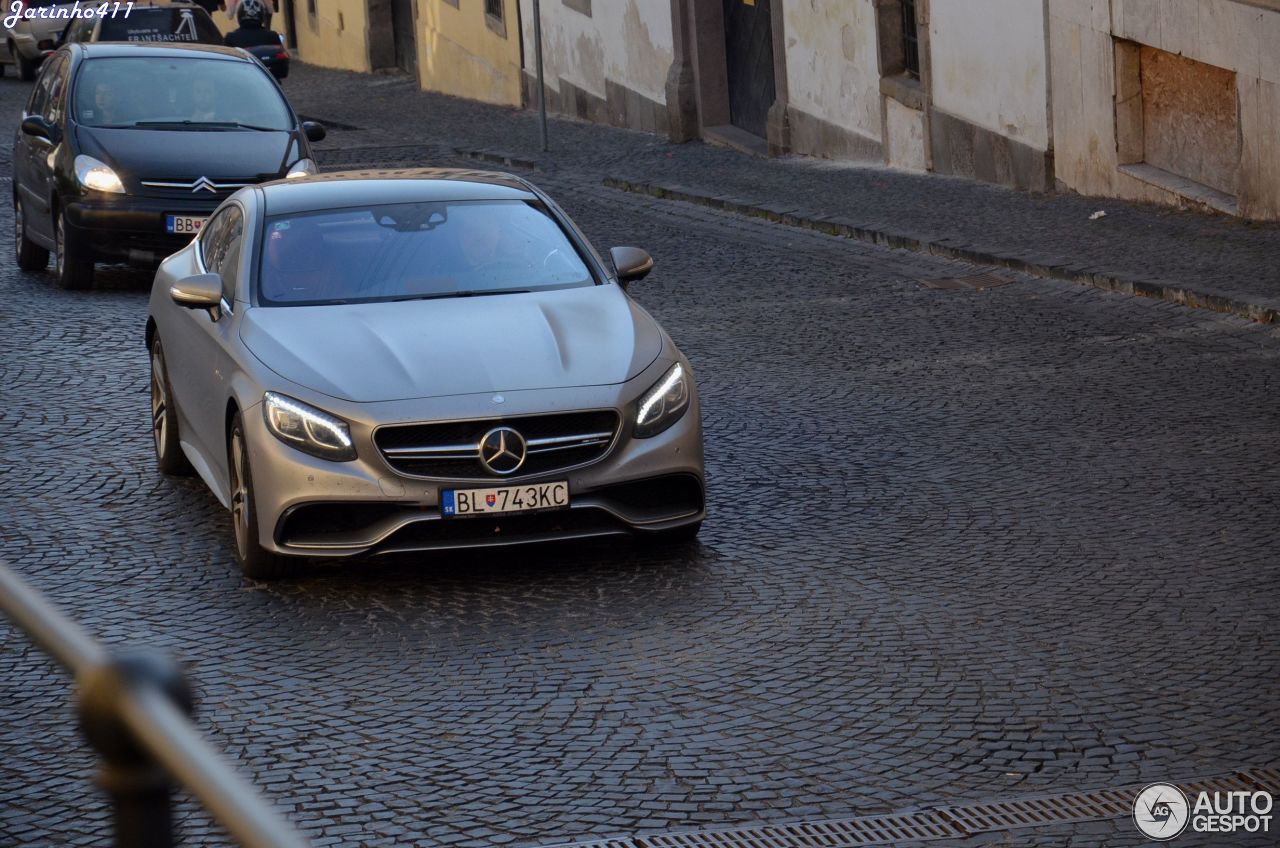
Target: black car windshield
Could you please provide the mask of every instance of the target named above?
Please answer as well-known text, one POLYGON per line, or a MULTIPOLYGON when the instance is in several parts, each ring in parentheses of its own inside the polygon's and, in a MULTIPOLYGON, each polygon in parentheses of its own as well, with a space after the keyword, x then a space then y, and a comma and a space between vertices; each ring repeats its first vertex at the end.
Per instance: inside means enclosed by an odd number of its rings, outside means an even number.
POLYGON ((192 58, 154 57, 106 57, 84 61, 74 83, 75 120, 89 127, 121 127, 141 129, 248 130, 290 130, 294 124, 290 111, 267 71, 255 62, 192 58))
POLYGON ((427 202, 334 210, 266 218, 259 278, 259 300, 265 304, 321 304, 475 296, 594 285, 592 274, 560 226, 540 204, 518 200, 427 202))
POLYGON ((153 42, 189 42, 222 45, 223 41, 222 35, 208 13, 202 8, 164 7, 134 9, 130 15, 112 16, 103 16, 97 41, 153 42))

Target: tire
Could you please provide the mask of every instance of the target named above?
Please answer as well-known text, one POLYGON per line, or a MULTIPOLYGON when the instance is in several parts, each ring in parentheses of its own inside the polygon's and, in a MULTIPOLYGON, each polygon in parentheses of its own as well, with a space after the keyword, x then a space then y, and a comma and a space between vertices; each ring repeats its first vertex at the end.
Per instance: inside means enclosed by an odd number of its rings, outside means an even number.
POLYGON ((29 272, 41 271, 47 267, 49 258, 49 251, 28 239, 26 235, 25 216, 21 201, 15 198, 14 209, 14 239, 17 265, 22 271, 29 272))
POLYGON ((228 460, 236 554, 242 572, 246 577, 256 580, 274 580, 296 575, 300 569, 298 561, 275 554, 262 548, 259 543, 259 529, 253 492, 252 477, 241 415, 238 411, 234 417, 228 442, 228 460))
POLYGON ((38 62, 25 58, 21 53, 17 51, 12 41, 9 46, 11 54, 14 58, 15 65, 18 77, 22 81, 31 81, 35 78, 38 68, 38 62))
POLYGON ((160 472, 167 475, 190 476, 194 470, 180 447, 177 410, 173 400, 173 393, 168 378, 160 338, 156 335, 151 346, 151 375, 150 386, 152 433, 157 466, 160 472))
POLYGON ((55 278, 59 287, 68 290, 78 290, 91 288, 94 276, 94 264, 92 256, 73 238, 69 240, 65 218, 65 213, 59 213, 55 224, 55 278))

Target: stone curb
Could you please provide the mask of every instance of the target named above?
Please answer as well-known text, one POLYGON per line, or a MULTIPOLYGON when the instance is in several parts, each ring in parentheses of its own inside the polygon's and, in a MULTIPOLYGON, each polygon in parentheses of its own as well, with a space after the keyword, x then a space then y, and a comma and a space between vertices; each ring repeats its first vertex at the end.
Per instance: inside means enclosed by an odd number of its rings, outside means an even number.
POLYGON ((622 178, 606 177, 603 182, 606 187, 665 199, 681 201, 768 220, 788 226, 807 229, 898 249, 905 249, 972 263, 1000 267, 1040 277, 1064 280, 1124 294, 1160 299, 1185 306, 1232 314, 1262 323, 1273 323, 1280 319, 1280 303, 1245 299, 1238 295, 1205 289, 1197 290, 1160 280, 1141 278, 1075 264, 1063 257, 1030 257, 1007 254, 983 247, 951 243, 949 238, 897 232, 882 227, 859 223, 836 215, 826 215, 802 209, 785 202, 760 204, 728 195, 716 196, 680 186, 671 186, 622 178))

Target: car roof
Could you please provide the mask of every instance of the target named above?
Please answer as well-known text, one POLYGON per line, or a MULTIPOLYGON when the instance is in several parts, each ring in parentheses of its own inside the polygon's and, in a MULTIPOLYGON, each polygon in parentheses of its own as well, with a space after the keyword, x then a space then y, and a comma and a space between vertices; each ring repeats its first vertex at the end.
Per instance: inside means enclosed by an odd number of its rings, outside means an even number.
POLYGON ((196 43, 154 42, 93 42, 70 45, 82 51, 85 58, 124 57, 189 58, 218 59, 233 61, 252 62, 252 58, 238 48, 196 43))
POLYGON ((429 201, 488 200, 534 200, 538 198, 531 186, 521 178, 503 172, 445 168, 421 168, 417 169, 377 169, 323 173, 307 177, 274 181, 257 186, 264 196, 264 210, 267 215, 292 214, 367 205, 429 201))

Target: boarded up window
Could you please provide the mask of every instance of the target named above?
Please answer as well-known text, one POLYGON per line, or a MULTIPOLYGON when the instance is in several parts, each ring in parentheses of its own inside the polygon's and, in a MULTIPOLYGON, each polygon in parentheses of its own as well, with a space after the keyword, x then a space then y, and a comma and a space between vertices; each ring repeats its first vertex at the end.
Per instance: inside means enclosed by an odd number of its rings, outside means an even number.
POLYGON ((1148 164, 1232 195, 1237 194, 1237 173, 1240 161, 1235 73, 1143 45, 1140 52, 1141 119, 1143 160, 1148 164))

